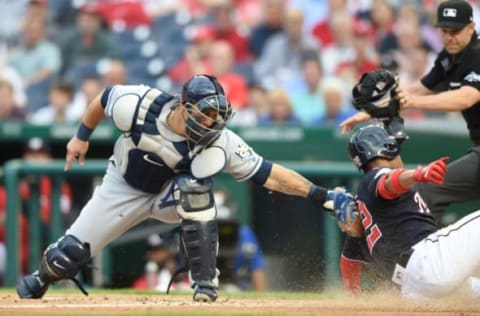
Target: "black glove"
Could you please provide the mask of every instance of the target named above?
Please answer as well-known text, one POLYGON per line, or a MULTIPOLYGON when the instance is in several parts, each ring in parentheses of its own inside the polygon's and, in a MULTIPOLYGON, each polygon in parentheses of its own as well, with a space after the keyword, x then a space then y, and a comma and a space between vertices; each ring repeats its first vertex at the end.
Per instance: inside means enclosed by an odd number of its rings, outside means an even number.
POLYGON ((356 109, 364 111, 374 118, 391 118, 399 115, 399 111, 400 107, 397 99, 395 90, 398 85, 397 79, 389 72, 383 69, 379 69, 374 71, 368 72, 363 74, 360 80, 354 87, 352 91, 353 99, 353 104, 356 109))
POLYGON ((404 122, 399 113, 400 107, 395 90, 398 86, 398 80, 388 71, 384 69, 377 70, 368 72, 363 74, 359 82, 354 87, 352 91, 354 107, 359 110, 364 111, 369 114, 372 118, 376 118, 381 120, 389 134, 393 136, 400 142, 408 138, 404 128, 404 122))

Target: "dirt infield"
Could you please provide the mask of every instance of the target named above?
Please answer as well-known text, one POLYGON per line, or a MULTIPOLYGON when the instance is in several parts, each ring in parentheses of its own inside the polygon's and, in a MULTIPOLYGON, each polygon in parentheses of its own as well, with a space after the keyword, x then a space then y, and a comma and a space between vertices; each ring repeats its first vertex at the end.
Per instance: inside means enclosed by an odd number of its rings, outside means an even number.
POLYGON ((87 297, 80 294, 64 293, 55 292, 40 300, 20 300, 13 291, 0 293, 0 315, 81 315, 100 314, 115 315, 119 314, 130 315, 150 315, 157 314, 168 315, 172 314, 181 315, 298 315, 463 315, 480 315, 480 300, 476 299, 454 297, 436 301, 416 302, 400 299, 397 294, 372 294, 353 297, 339 293, 305 294, 279 294, 269 293, 258 295, 248 295, 222 294, 216 303, 209 304, 192 302, 189 294, 166 295, 162 294, 143 294, 93 293, 87 297))

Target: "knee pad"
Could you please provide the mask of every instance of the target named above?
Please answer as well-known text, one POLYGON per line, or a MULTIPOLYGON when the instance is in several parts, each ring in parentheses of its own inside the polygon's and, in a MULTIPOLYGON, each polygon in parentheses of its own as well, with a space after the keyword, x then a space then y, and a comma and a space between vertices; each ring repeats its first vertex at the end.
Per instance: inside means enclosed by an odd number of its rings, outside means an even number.
POLYGON ((78 272, 86 265, 89 260, 91 255, 90 251, 90 247, 88 243, 83 243, 72 235, 66 235, 53 244, 50 245, 45 251, 39 267, 39 275, 42 280, 49 283, 53 283, 62 279, 73 279, 78 272))
POLYGON ((177 206, 177 212, 184 220, 201 221, 209 221, 214 219, 216 215, 216 211, 212 189, 213 183, 210 178, 202 179, 196 179, 190 174, 181 174, 175 177, 175 182, 180 191, 179 202, 177 206))

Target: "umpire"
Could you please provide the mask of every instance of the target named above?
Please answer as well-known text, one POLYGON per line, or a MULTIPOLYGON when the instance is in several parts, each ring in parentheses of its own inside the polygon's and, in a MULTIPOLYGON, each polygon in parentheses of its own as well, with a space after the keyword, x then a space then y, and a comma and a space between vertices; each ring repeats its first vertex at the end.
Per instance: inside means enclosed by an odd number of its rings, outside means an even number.
POLYGON ((473 146, 465 155, 449 164, 444 184, 440 186, 428 184, 421 184, 418 189, 429 206, 437 221, 441 219, 445 207, 452 203, 480 199, 480 91, 480 41, 475 30, 471 6, 468 2, 461 0, 451 0, 440 3, 437 12, 437 22, 444 48, 439 54, 432 69, 419 81, 405 88, 401 87, 397 90, 400 104, 402 109, 418 109, 451 112, 460 111, 465 119, 473 146))

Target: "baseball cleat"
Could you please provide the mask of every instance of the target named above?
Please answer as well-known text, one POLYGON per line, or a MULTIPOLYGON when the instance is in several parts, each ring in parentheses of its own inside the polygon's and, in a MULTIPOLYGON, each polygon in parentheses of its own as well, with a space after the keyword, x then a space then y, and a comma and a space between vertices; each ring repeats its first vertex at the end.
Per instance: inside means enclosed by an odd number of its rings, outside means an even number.
POLYGON ((50 285, 41 281, 39 276, 38 276, 37 272, 34 273, 26 276, 22 278, 22 279, 17 287, 17 292, 19 297, 23 299, 38 299, 43 297, 47 290, 50 285))
POLYGON ((194 289, 193 300, 196 302, 201 302, 208 303, 213 302, 218 298, 218 294, 216 288, 210 284, 195 284, 194 289))

